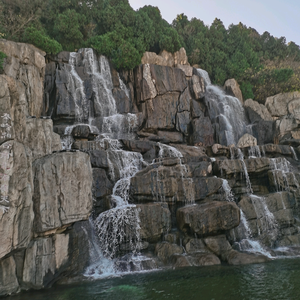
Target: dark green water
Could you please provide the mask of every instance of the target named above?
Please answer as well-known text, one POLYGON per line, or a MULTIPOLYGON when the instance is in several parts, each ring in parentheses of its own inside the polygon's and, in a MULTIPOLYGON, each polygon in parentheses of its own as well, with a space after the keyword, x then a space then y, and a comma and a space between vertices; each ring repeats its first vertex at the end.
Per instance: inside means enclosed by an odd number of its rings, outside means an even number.
POLYGON ((229 299, 249 299, 253 300, 262 299, 300 299, 300 259, 279 260, 268 263, 234 267, 235 266, 219 266, 195 268, 188 268, 177 270, 167 270, 138 274, 132 274, 121 277, 81 283, 65 286, 55 286, 47 290, 31 292, 24 292, 16 296, 8 297, 9 300, 97 300, 99 299, 118 300, 179 299, 185 299, 189 300, 198 299, 220 300, 229 299))

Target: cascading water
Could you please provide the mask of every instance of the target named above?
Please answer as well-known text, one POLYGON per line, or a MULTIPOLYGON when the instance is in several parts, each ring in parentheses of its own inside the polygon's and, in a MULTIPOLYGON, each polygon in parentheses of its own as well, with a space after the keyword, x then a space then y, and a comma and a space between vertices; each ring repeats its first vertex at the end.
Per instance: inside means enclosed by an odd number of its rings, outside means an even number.
POLYGON ((202 77, 206 86, 207 86, 211 85, 211 81, 209 75, 207 71, 199 68, 198 67, 197 71, 200 77, 202 77))
MULTIPOLYGON (((116 102, 112 92, 114 88, 108 59, 102 55, 98 57, 93 49, 85 48, 78 51, 70 53, 69 64, 64 68, 70 68, 67 88, 70 93, 74 103, 75 109, 75 120, 74 125, 90 125, 92 131, 97 134, 101 133, 104 136, 117 139, 124 138, 132 138, 138 122, 136 115, 131 113, 123 114, 118 114, 116 102), (91 84, 91 91, 86 87, 86 83, 78 74, 79 71, 89 75, 88 80, 91 84), (93 92, 93 101, 88 100, 87 94, 93 92), (96 126, 97 130, 93 130, 96 126)), ((70 149, 73 142, 71 135, 72 131, 72 126, 68 126, 62 139, 62 145, 64 149, 70 149)), ((130 100, 130 94, 124 82, 119 77, 120 88, 130 100)))
POLYGON ((247 131, 247 127, 244 109, 241 103, 237 98, 230 96, 226 95, 224 91, 220 87, 212 85, 208 75, 206 71, 197 68, 199 76, 203 78, 206 85, 205 99, 211 121, 215 125, 217 142, 220 144, 228 146, 233 144, 237 144, 239 138, 247 132, 252 133, 247 131))
MULTIPOLYGON (((134 255, 139 263, 143 260, 141 258, 138 254, 141 247, 140 230, 140 225, 139 212, 135 205, 128 204, 130 182, 131 178, 142 168, 143 160, 141 153, 122 151, 117 145, 116 140, 110 140, 112 145, 107 152, 108 160, 111 162, 110 167, 110 172, 112 179, 119 178, 114 186, 111 202, 112 208, 100 214, 94 222, 96 235, 98 236, 99 242, 99 246, 104 257, 109 259, 113 259, 121 252, 130 252, 130 257, 126 258, 131 260, 131 264, 135 260, 134 255)), ((117 273, 121 262, 115 258, 114 263, 117 273)), ((122 262, 122 268, 124 268, 125 261, 122 262)), ((125 267, 126 271, 129 268, 125 267)), ((107 143, 109 140, 107 137, 107 143)))
POLYGON ((291 170, 290 163, 284 158, 273 158, 275 159, 270 159, 270 166, 273 177, 273 185, 275 186, 276 192, 283 191, 290 191, 290 184, 292 184, 297 189, 299 188, 299 184, 294 174, 291 170))
POLYGON ((261 152, 259 146, 250 146, 249 151, 248 149, 248 154, 249 158, 258 158, 256 157, 260 158, 261 156, 261 152))
MULTIPOLYGON (((162 162, 163 158, 177 158, 179 162, 178 168, 180 168, 181 180, 184 196, 184 200, 185 204, 194 204, 195 198, 193 182, 192 178, 188 178, 188 170, 185 164, 182 163, 183 156, 181 152, 174 147, 159 143, 156 144, 159 146, 159 162, 162 162)), ((156 179, 155 191, 152 192, 155 194, 156 199, 158 199, 164 203, 165 199, 163 192, 164 190, 164 185, 162 180, 160 178, 159 172, 159 168, 157 168, 156 179)))
POLYGON ((293 154, 293 158, 296 160, 298 160, 298 158, 296 153, 293 147, 291 146, 290 148, 293 154))
POLYGON ((73 53, 70 53, 69 61, 69 65, 71 69, 69 73, 69 78, 68 91, 70 91, 74 101, 75 107, 75 122, 78 123, 84 123, 88 121, 89 115, 89 106, 86 98, 84 84, 83 80, 82 80, 78 74, 75 69, 77 64, 78 57, 80 54, 75 52, 71 52, 73 53))
POLYGON ((222 188, 221 188, 224 195, 225 200, 228 201, 234 201, 234 195, 228 182, 226 179, 222 179, 223 183, 222 181, 222 188))
POLYGON ((252 233, 243 211, 241 209, 240 211, 241 215, 241 219, 240 224, 236 229, 231 230, 234 237, 234 246, 240 251, 248 252, 253 253, 257 253, 262 254, 268 257, 272 258, 272 255, 266 250, 262 247, 260 243, 252 238, 252 233), (236 241, 236 236, 238 236, 242 238, 238 241, 236 241))
MULTIPOLYGON (((244 156, 241 149, 237 148, 237 156, 241 163, 246 182, 247 191, 251 200, 252 205, 260 224, 256 223, 257 229, 257 234, 259 238, 262 235, 268 235, 269 237, 270 243, 275 243, 274 242, 278 236, 278 225, 275 219, 273 214, 269 210, 264 197, 260 197, 253 194, 251 183, 248 172, 247 167, 244 160, 244 156)), ((255 253, 260 253, 267 256, 271 258, 272 256, 261 244, 258 240, 254 240, 244 212, 240 208, 241 220, 240 225, 236 228, 231 231, 231 235, 233 239, 235 246, 239 251, 243 251, 255 253)), ((261 153, 259 147, 256 146, 249 149, 249 158, 261 157, 261 153)), ((232 146, 230 149, 231 155, 231 159, 235 159, 234 149, 232 146)))
MULTIPOLYGON (((114 182, 113 193, 110 198, 110 209, 102 213, 93 221, 94 233, 94 241, 91 246, 93 249, 91 257, 91 265, 87 270, 86 275, 95 277, 118 272, 122 268, 128 270, 125 261, 129 261, 136 266, 134 270, 138 270, 144 258, 138 255, 141 245, 139 212, 135 205, 128 204, 130 180, 142 167, 144 163, 140 153, 123 151, 118 139, 134 137, 134 131, 137 127, 137 118, 135 114, 129 113, 122 114, 118 113, 117 104, 113 94, 114 87, 108 59, 103 56, 99 56, 91 49, 81 49, 77 52, 70 53, 69 63, 65 68, 69 68, 68 89, 74 102, 75 110, 75 117, 74 124, 66 127, 62 141, 63 149, 70 149, 74 141, 72 134, 73 128, 79 125, 89 126, 90 131, 97 134, 96 142, 101 149, 106 150, 110 179, 114 182), (115 257, 120 254, 131 253, 122 263, 115 257)), ((130 100, 130 92, 119 76, 119 88, 130 100)))
POLYGON ((246 180, 247 192, 253 194, 253 192, 250 180, 248 173, 248 171, 244 160, 244 156, 241 150, 239 148, 237 149, 238 153, 238 157, 241 162, 243 168, 244 174, 246 180))

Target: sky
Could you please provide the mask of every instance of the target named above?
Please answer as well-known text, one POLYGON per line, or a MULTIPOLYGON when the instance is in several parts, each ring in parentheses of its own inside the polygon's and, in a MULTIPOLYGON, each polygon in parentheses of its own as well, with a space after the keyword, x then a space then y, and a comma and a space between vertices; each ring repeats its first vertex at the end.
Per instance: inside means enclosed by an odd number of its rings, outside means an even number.
POLYGON ((252 1, 244 0, 129 0, 130 5, 136 10, 145 5, 157 6, 160 10, 163 18, 170 23, 176 18, 177 14, 184 13, 190 19, 195 17, 203 21, 206 25, 210 25, 215 18, 221 19, 227 29, 230 24, 237 24, 241 22, 248 27, 254 28, 261 34, 266 31, 275 37, 285 36, 287 42, 293 41, 300 46, 300 0, 250 0, 252 1))

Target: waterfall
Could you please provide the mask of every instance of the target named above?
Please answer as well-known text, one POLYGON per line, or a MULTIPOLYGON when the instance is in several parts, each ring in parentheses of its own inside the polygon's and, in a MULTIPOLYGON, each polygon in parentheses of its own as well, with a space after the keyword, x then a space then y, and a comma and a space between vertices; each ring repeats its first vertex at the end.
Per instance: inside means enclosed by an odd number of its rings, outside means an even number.
POLYGON ((256 157, 260 158, 261 156, 261 152, 259 146, 250 146, 249 151, 248 149, 248 154, 249 158, 258 158, 256 157))
POLYGON ((274 257, 261 245, 259 241, 253 239, 251 230, 248 223, 244 213, 241 208, 240 210, 241 217, 240 221, 240 225, 236 228, 231 230, 231 233, 234 238, 234 245, 239 251, 262 254, 270 258, 274 257), (242 238, 238 242, 236 236, 237 235, 242 238))
POLYGON ((228 146, 234 144, 236 145, 240 137, 245 134, 247 130, 245 114, 243 107, 240 101, 235 97, 230 96, 225 94, 225 91, 221 88, 217 86, 212 85, 207 72, 201 69, 197 69, 199 76, 202 77, 205 83, 206 87, 205 99, 211 121, 215 126, 217 143, 228 146))
POLYGON ((86 49, 81 49, 77 52, 83 55, 83 66, 87 73, 91 76, 92 80, 92 87, 94 95, 94 99, 95 113, 98 116, 104 117, 113 115, 117 114, 116 103, 112 93, 113 85, 109 63, 108 59, 104 56, 100 56, 99 60, 93 49, 88 48, 86 49))
POLYGON ((295 160, 298 160, 297 154, 296 154, 294 149, 291 145, 290 147, 291 151, 292 151, 293 157, 295 160))
MULTIPOLYGON (((105 149, 109 168, 108 175, 114 183, 113 192, 109 200, 111 209, 103 212, 92 222, 94 233, 94 238, 91 242, 94 250, 91 254, 92 262, 86 272, 87 276, 101 276, 118 272, 120 268, 126 270, 130 269, 125 262, 132 264, 136 261, 136 270, 143 267, 141 262, 146 259, 138 255, 141 247, 139 212, 135 205, 129 204, 129 190, 131 178, 142 168, 144 162, 141 153, 123 151, 118 139, 134 137, 138 122, 137 115, 130 113, 122 114, 118 112, 116 100, 113 93, 114 85, 109 62, 105 56, 97 56, 94 50, 87 48, 70 54, 69 64, 65 67, 68 72, 68 90, 74 102, 75 110, 75 120, 74 124, 66 127, 62 139, 63 149, 70 149, 74 141, 72 133, 75 126, 88 126, 90 131, 98 135, 96 141, 101 149, 105 149), (130 253, 126 258, 118 259, 119 254, 124 255, 124 253, 130 253)), ((123 81, 118 77, 120 90, 130 99, 130 93, 123 81)))
POLYGON ((277 192, 279 192, 279 190, 284 191, 282 190, 290 191, 289 180, 291 176, 293 180, 292 185, 296 186, 297 190, 299 188, 299 184, 293 172, 291 172, 290 167, 290 163, 284 158, 272 158, 274 159, 270 159, 270 166, 273 177, 273 183, 277 192))
MULTIPOLYGON (((183 154, 180 151, 173 147, 168 145, 162 144, 158 142, 157 144, 159 147, 159 161, 162 162, 163 158, 177 158, 179 162, 179 169, 181 176, 181 181, 183 189, 184 197, 184 201, 186 205, 190 204, 194 204, 195 200, 195 196, 193 179, 188 177, 188 170, 185 164, 182 163, 183 154)), ((154 196, 158 199, 163 202, 165 201, 164 192, 163 194, 164 188, 164 184, 160 177, 159 172, 159 168, 157 168, 156 176, 156 180, 155 191, 153 191, 154 196)))
POLYGON ((70 53, 69 61, 69 65, 71 68, 70 72, 68 73, 69 75, 68 92, 69 90, 73 98, 75 106, 75 122, 79 124, 88 121, 89 105, 88 105, 85 93, 84 84, 83 80, 82 80, 78 74, 75 69, 77 62, 78 57, 80 54, 75 52, 71 52, 73 53, 70 53))
POLYGON ((207 71, 199 68, 198 67, 197 71, 200 77, 202 77, 206 86, 211 85, 211 81, 209 75, 207 71))
POLYGON ((244 156, 241 150, 238 147, 237 151, 238 149, 238 157, 241 162, 243 169, 246 181, 247 191, 249 193, 253 194, 253 192, 250 180, 247 169, 244 159, 244 156))
POLYGON ((222 179, 223 183, 222 181, 222 188, 221 188, 223 192, 225 200, 228 201, 234 201, 234 195, 228 182, 226 179, 222 179))
POLYGON ((139 213, 134 205, 125 205, 123 206, 117 206, 117 207, 104 212, 99 215, 95 222, 95 227, 98 237, 100 241, 100 247, 102 250, 104 256, 111 259, 115 257, 121 249, 122 245, 125 244, 127 249, 134 254, 137 254, 139 250, 140 237, 139 233, 140 229, 139 223, 140 223, 139 217, 139 213))
MULTIPOLYGON (((114 87, 108 59, 104 56, 97 56, 94 50, 89 48, 85 48, 78 51, 70 53, 69 63, 65 68, 68 73, 68 90, 74 102, 75 108, 75 121, 74 125, 90 125, 91 131, 114 139, 129 138, 134 138, 134 132, 137 128, 138 122, 136 115, 131 113, 123 114, 118 113, 116 102, 112 91, 114 87), (91 91, 86 86, 86 82, 82 79, 78 73, 79 71, 88 76, 88 80, 91 84, 91 91), (86 95, 92 93, 92 97, 86 95), (88 100, 91 97, 92 101, 88 100)), ((65 130, 65 134, 62 138, 62 145, 63 149, 70 149, 74 141, 71 136, 72 130, 72 126, 68 126, 65 130)), ((130 94, 128 89, 119 76, 120 88, 130 100, 130 94)))
MULTIPOLYGON (((271 234, 273 237, 277 236, 278 232, 278 225, 273 214, 269 210, 264 197, 260 197, 255 195, 250 195, 251 200, 257 216, 257 219, 260 219, 261 224, 263 232, 266 233, 271 234)), ((262 234, 260 231, 258 235, 262 234)))
MULTIPOLYGON (((135 205, 128 204, 129 194, 130 180, 142 167, 142 163, 143 159, 140 153, 124 151, 120 149, 106 150, 110 163, 110 174, 114 174, 113 177, 115 177, 116 170, 119 174, 119 179, 114 185, 112 197, 112 205, 115 207, 100 214, 95 221, 96 232, 100 241, 100 246, 103 252, 104 256, 112 258, 116 256, 121 247, 124 243, 129 245, 129 250, 134 254, 138 253, 138 249, 140 241, 139 231, 140 229, 139 223, 140 223, 138 212, 135 205)), ((113 148, 115 144, 113 140, 113 148)))

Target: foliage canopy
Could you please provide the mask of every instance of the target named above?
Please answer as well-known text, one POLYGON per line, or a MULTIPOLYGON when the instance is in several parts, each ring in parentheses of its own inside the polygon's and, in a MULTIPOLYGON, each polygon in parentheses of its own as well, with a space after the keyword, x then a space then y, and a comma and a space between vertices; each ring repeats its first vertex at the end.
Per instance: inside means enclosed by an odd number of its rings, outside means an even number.
POLYGON ((265 96, 275 93, 300 89, 300 50, 298 45, 293 42, 286 43, 285 37, 275 38, 267 31, 261 35, 254 29, 241 23, 226 28, 220 19, 216 18, 210 26, 205 25, 202 21, 196 18, 188 19, 186 15, 179 13, 170 26, 162 17, 159 8, 147 5, 134 12, 127 0, 0 0, 0 37, 12 40, 31 43, 49 53, 56 54, 62 50, 73 51, 83 47, 93 47, 99 54, 103 54, 109 57, 117 69, 131 69, 138 65, 144 52, 149 51, 158 53, 163 50, 174 52, 185 46, 191 65, 197 65, 203 69, 207 70, 213 83, 223 85, 226 79, 235 78, 240 84, 244 97, 263 101, 265 96))

